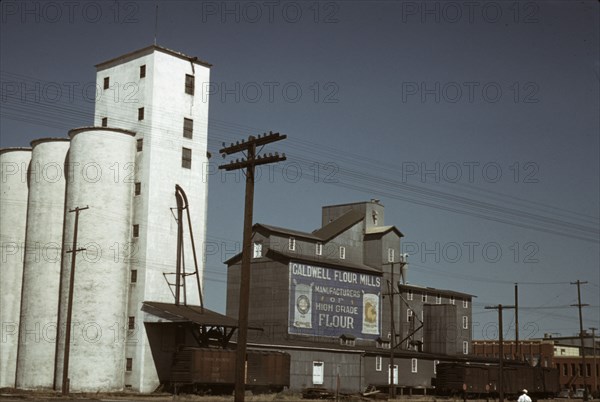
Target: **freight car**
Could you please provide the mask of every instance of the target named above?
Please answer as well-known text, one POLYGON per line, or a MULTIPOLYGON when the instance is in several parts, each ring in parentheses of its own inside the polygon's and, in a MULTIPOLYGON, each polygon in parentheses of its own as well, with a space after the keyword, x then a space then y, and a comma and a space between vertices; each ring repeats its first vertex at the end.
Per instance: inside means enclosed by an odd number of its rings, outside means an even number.
MULTIPOLYGON (((437 374, 434 380, 437 395, 465 395, 469 397, 496 397, 499 392, 499 365, 495 363, 441 363, 437 365, 437 374)), ((554 397, 559 391, 558 369, 537 366, 533 367, 525 363, 505 362, 503 368, 504 396, 513 398, 519 395, 522 389, 527 389, 531 397, 538 398, 554 397)))
MULTIPOLYGON (((234 390, 235 374, 236 351, 231 349, 193 348, 189 347, 174 353, 170 374, 166 388, 176 393, 181 392, 227 394, 234 390)), ((256 392, 279 392, 290 385, 290 357, 288 353, 272 351, 248 350, 246 364, 246 388, 256 392)))

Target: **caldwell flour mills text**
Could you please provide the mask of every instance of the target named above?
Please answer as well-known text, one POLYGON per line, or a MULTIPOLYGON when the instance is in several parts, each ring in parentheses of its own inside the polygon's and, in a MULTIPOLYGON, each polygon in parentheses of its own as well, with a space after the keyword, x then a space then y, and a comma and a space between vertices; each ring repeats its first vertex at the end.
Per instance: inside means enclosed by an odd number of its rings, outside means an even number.
POLYGON ((365 339, 376 339, 380 333, 380 295, 381 277, 376 275, 315 266, 295 262, 291 262, 289 266, 290 284, 290 316, 288 332, 292 334, 299 334, 338 337, 342 335, 365 339))

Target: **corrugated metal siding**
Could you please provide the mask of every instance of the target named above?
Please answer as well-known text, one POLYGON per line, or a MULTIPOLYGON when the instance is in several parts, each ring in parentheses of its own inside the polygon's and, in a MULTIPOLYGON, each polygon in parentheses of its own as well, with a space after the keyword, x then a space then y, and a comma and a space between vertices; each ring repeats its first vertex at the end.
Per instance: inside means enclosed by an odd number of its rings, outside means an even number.
POLYGON ((424 307, 424 343, 425 351, 430 353, 454 355, 458 352, 457 347, 457 340, 456 309, 455 305, 444 304, 436 305, 426 304, 424 307))
MULTIPOLYGON (((435 376, 433 367, 434 361, 432 360, 417 358, 417 373, 412 373, 412 358, 399 357, 395 357, 393 365, 398 366, 398 387, 431 388, 431 379, 435 376)), ((389 385, 389 373, 388 368, 390 364, 389 356, 389 352, 381 355, 382 362, 380 371, 376 371, 376 356, 365 356, 363 360, 363 373, 365 386, 371 384, 380 387, 389 385)))
POLYGON ((347 393, 360 392, 363 385, 361 378, 361 355, 357 353, 351 354, 337 353, 322 351, 300 350, 286 350, 291 356, 290 389, 293 391, 298 391, 308 387, 323 387, 332 390, 336 390, 338 374, 340 381, 340 391, 347 393), (313 362, 320 361, 324 363, 324 383, 321 385, 313 384, 313 362))

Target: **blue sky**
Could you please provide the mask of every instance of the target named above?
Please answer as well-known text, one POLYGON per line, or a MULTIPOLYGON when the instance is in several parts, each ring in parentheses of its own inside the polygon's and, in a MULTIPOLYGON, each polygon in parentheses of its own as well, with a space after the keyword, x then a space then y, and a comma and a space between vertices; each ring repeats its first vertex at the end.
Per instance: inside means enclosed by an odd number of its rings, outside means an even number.
MULTIPOLYGON (((68 129, 92 124, 93 105, 80 91, 95 80, 95 64, 154 42, 156 4, 158 8, 157 44, 212 62, 208 142, 215 166, 222 162, 218 150, 222 144, 271 130, 287 134, 288 139, 264 148, 268 152, 286 152, 289 160, 264 172, 256 187, 254 221, 311 232, 320 226, 320 206, 379 198, 385 206, 385 223, 396 225, 405 235, 402 248, 410 254, 409 283, 451 289, 476 295, 473 318, 475 339, 490 337, 497 313, 483 309, 485 305, 513 303, 513 283, 520 282, 520 337, 557 333, 568 336, 577 332, 576 287, 569 282, 588 281, 582 288, 585 327, 599 327, 599 151, 599 3, 595 1, 483 2, 389 1, 291 1, 275 2, 167 1, 25 2, 3 1, 0 29, 2 87, 0 146, 26 146, 36 137, 65 136, 68 129), (75 88, 72 99, 67 88, 75 88)), ((205 300, 208 307, 224 313, 226 270, 222 261, 234 254, 242 238, 243 180, 219 172, 210 174, 207 236, 210 248, 205 276, 205 300)), ((513 312, 506 312, 504 328, 510 328, 513 312)))

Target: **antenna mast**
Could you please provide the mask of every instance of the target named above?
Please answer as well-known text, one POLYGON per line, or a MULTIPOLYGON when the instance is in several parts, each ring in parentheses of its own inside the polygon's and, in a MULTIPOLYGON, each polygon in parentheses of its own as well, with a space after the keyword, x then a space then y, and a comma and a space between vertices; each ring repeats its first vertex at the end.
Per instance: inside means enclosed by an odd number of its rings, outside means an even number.
POLYGON ((157 36, 158 18, 158 1, 156 2, 155 11, 155 18, 154 37, 154 44, 156 47, 157 43, 157 36))

